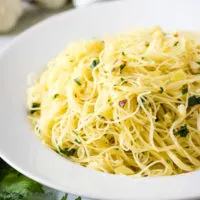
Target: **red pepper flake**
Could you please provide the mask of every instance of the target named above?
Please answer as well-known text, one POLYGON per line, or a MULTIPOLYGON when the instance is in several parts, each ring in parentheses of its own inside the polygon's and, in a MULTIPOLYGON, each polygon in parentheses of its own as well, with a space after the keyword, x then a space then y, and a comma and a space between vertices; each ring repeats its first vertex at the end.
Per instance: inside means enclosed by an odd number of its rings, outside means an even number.
POLYGON ((115 68, 113 68, 112 71, 113 73, 115 70, 115 68))
POLYGON ((113 64, 115 65, 118 61, 118 59, 116 59, 113 64))
POLYGON ((174 35, 174 37, 178 37, 179 36, 176 32, 174 35))
POLYGON ((124 108, 125 104, 127 103, 127 99, 123 99, 125 100, 119 101, 119 106, 123 108, 124 108))

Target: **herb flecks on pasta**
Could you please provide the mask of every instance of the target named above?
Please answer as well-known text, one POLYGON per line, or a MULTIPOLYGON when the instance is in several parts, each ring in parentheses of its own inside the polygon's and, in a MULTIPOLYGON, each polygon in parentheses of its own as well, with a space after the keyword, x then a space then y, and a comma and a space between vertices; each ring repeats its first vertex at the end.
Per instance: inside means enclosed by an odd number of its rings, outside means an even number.
POLYGON ((122 174, 132 176, 161 176, 172 175, 194 171, 200 168, 200 46, 196 41, 182 33, 172 32, 164 33, 160 28, 156 27, 151 29, 134 30, 114 36, 105 37, 104 40, 96 40, 72 42, 60 55, 48 63, 47 68, 38 79, 28 90, 28 100, 29 116, 35 131, 42 141, 51 148, 72 161, 93 169, 114 174, 122 174))

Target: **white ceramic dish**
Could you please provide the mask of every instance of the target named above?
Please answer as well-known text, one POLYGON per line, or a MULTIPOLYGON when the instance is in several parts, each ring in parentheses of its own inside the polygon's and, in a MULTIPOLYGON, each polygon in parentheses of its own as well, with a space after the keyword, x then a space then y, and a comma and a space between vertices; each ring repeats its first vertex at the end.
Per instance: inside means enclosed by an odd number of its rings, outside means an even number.
POLYGON ((162 1, 158 0, 145 1, 147 0, 133 0, 120 2, 103 3, 82 9, 74 10, 58 15, 34 27, 21 35, 6 48, 0 55, 0 156, 18 170, 31 178, 36 180, 46 185, 56 189, 98 199, 137 199, 141 198, 156 199, 187 199, 196 197, 200 197, 200 171, 171 177, 143 178, 137 179, 121 176, 111 175, 93 171, 82 167, 68 161, 45 147, 34 134, 31 133, 31 128, 27 121, 25 103, 26 99, 27 79, 27 75, 31 72, 39 72, 51 58, 57 55, 61 50, 65 48, 68 42, 75 39, 85 39, 119 31, 136 26, 149 26, 160 25, 166 29, 178 29, 195 30, 200 29, 200 24, 199 20, 200 16, 199 9, 200 1, 180 0, 175 1, 171 0, 162 1))

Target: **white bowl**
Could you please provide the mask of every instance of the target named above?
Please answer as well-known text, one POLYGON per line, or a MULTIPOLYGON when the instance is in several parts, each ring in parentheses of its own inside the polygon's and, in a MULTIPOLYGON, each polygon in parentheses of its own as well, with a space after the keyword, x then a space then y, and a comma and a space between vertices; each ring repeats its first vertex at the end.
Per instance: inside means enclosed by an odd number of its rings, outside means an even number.
POLYGON ((29 30, 21 35, 6 48, 0 55, 0 152, 0 156, 16 169, 31 178, 46 185, 56 189, 98 199, 136 199, 140 198, 163 199, 187 199, 195 197, 200 197, 200 171, 176 176, 167 177, 145 178, 133 178, 102 173, 93 171, 75 164, 63 158, 42 144, 36 136, 32 133, 30 125, 27 120, 26 106, 25 105, 26 99, 27 77, 30 72, 40 72, 48 61, 66 47, 67 43, 71 40, 78 39, 86 39, 120 31, 134 26, 147 27, 156 25, 160 25, 166 29, 181 29, 194 30, 200 28, 200 22, 199 1, 179 0, 175 1, 171 0, 162 1, 158 0, 144 1, 146 0, 133 0, 129 1, 104 3, 87 8, 70 11, 56 16, 45 21, 29 30))

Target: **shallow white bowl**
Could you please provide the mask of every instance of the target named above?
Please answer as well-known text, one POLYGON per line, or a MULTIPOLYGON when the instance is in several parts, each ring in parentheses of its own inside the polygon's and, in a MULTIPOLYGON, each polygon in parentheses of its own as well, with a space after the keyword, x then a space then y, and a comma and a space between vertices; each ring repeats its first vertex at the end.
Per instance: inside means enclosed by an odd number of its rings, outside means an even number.
POLYGON ((65 48, 68 42, 75 39, 85 39, 121 31, 135 26, 146 27, 157 25, 161 25, 164 29, 174 29, 197 30, 200 26, 199 20, 200 16, 199 8, 200 4, 198 0, 194 1, 186 0, 179 0, 175 1, 171 0, 153 0, 149 1, 143 0, 133 0, 120 2, 103 3, 83 9, 74 10, 61 14, 49 19, 26 32, 21 35, 6 48, 0 55, 0 156, 15 168, 29 177, 50 187, 60 190, 98 199, 137 199, 141 198, 162 199, 187 199, 195 197, 200 197, 200 171, 171 177, 143 178, 138 179, 95 172, 70 162, 44 146, 35 135, 31 133, 31 127, 27 121, 25 104, 26 100, 27 77, 30 72, 40 72, 47 62, 65 48))

